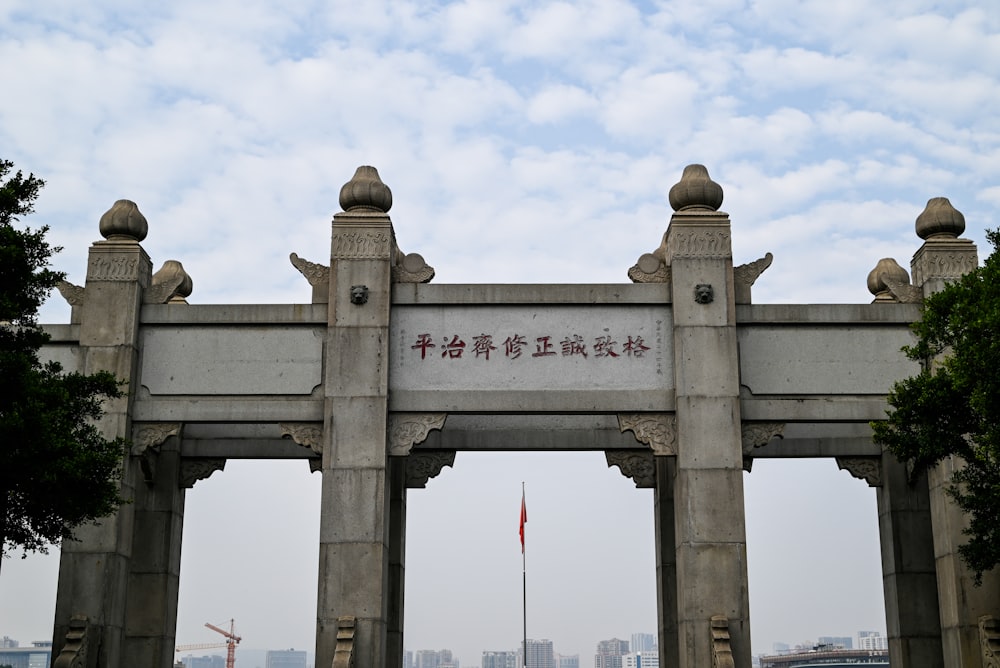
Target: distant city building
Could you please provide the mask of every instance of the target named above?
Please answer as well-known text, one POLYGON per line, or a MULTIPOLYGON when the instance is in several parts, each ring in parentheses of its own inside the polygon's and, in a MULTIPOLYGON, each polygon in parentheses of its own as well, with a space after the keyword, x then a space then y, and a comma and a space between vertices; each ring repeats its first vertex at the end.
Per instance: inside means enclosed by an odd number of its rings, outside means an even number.
POLYGON ((608 640, 600 641, 597 646, 597 652, 595 655, 594 668, 622 668, 623 664, 622 657, 629 653, 629 642, 624 640, 615 638, 608 640))
POLYGON ((789 652, 771 656, 760 656, 760 668, 813 668, 819 666, 826 668, 889 668, 888 652, 884 650, 838 649, 826 649, 819 647, 815 649, 789 652))
POLYGON ((441 650, 420 650, 415 653, 413 668, 460 668, 459 660, 453 656, 452 650, 443 649, 441 650))
POLYGON ((414 656, 412 650, 405 650, 403 657, 403 668, 414 668, 414 656))
POLYGON ((818 645, 825 645, 835 647, 840 647, 846 649, 853 649, 853 637, 820 637, 816 640, 818 645))
POLYGON ((307 668, 307 651, 297 651, 293 649, 288 650, 271 650, 267 651, 265 668, 307 668))
POLYGON ((5 635, 0 640, 0 648, 14 648, 19 646, 19 642, 5 635))
POLYGON ((560 655, 556 654, 556 668, 580 668, 579 661, 579 655, 560 655))
POLYGON ((622 668, 658 668, 659 664, 658 650, 647 650, 638 652, 631 652, 622 656, 622 668))
POLYGON ((773 653, 777 654, 791 650, 789 643, 775 642, 772 646, 773 653))
POLYGON ((524 668, 555 668, 555 664, 552 641, 545 639, 527 639, 526 644, 526 654, 524 668))
POLYGON ((886 650, 888 647, 888 639, 879 632, 875 631, 858 631, 858 649, 877 650, 886 650))
POLYGON ((51 662, 52 641, 35 641, 29 646, 20 646, 18 641, 5 637, 4 641, 9 641, 11 644, 0 647, 0 665, 9 666, 13 668, 48 668, 51 662))
POLYGON ((657 646, 657 639, 655 635, 651 633, 634 633, 631 637, 631 642, 629 648, 631 652, 640 652, 654 650, 657 646))
POLYGON ((185 668, 225 668, 225 658, 217 655, 199 657, 187 656, 182 659, 185 668))
POLYGON ((517 668, 518 662, 518 653, 514 651, 485 651, 482 653, 481 668, 517 668))

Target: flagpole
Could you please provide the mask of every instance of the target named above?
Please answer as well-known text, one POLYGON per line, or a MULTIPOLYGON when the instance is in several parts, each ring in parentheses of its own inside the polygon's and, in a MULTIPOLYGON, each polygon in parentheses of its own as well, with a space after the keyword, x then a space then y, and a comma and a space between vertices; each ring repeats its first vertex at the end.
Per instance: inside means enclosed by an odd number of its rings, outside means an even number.
POLYGON ((527 668, 527 611, 526 588, 526 527, 525 484, 522 480, 522 498, 521 521, 522 555, 523 596, 523 668, 527 668))

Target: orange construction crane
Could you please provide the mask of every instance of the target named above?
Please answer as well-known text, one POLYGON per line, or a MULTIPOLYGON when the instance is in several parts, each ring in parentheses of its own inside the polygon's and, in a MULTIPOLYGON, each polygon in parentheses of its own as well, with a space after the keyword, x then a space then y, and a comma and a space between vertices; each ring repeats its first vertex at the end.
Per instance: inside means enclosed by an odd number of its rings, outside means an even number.
POLYGON ((234 620, 230 619, 230 630, 227 631, 210 623, 205 623, 205 626, 218 633, 222 634, 226 639, 227 653, 226 668, 235 668, 235 653, 236 647, 241 640, 241 637, 235 635, 234 620))

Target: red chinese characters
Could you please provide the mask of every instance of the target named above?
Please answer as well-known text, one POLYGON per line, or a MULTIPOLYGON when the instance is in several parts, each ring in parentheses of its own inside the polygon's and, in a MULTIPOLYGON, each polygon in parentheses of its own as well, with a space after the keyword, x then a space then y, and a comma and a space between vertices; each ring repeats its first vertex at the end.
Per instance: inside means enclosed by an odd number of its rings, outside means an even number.
POLYGON ((512 333, 496 346, 493 334, 483 333, 464 339, 458 334, 443 337, 439 345, 434 343, 431 333, 420 333, 409 348, 420 353, 420 360, 427 359, 431 349, 440 348, 440 358, 447 360, 463 359, 466 351, 470 353, 470 358, 486 362, 498 356, 493 354, 502 350, 504 358, 509 360, 556 357, 569 358, 596 359, 642 358, 651 348, 646 345, 642 336, 629 334, 622 343, 612 335, 606 333, 589 339, 579 334, 570 334, 559 339, 550 335, 534 337, 534 351, 528 356, 524 355, 530 348, 528 336, 520 333, 512 333))

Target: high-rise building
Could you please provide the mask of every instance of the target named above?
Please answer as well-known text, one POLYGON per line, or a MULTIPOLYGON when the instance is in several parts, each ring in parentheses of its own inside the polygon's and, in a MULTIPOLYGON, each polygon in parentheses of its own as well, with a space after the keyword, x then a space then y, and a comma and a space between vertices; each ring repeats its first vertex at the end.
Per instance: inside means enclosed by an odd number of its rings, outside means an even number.
POLYGON ((841 647, 845 649, 853 649, 853 638, 849 637, 834 637, 827 636, 817 638, 817 645, 836 647, 841 647))
POLYGON ((622 656, 622 668, 658 668, 659 662, 658 650, 646 650, 638 652, 631 652, 622 656))
POLYGON ((415 653, 413 664, 414 668, 460 668, 459 661, 453 654, 451 650, 445 649, 440 650, 420 650, 415 653))
POLYGON ((405 650, 403 657, 403 668, 414 668, 414 656, 412 650, 405 650))
POLYGON ((524 668, 555 668, 554 656, 552 642, 546 639, 535 640, 527 638, 524 668))
POLYGON ((517 668, 518 660, 518 653, 514 651, 482 651, 481 668, 517 668))
POLYGON ((266 656, 266 668, 306 668, 307 664, 307 652, 290 649, 289 650, 267 651, 266 656))
POLYGON ((217 655, 197 657, 189 656, 183 658, 184 668, 225 668, 225 658, 217 655))
POLYGON ((876 631, 858 631, 858 649, 867 650, 883 650, 888 649, 887 637, 881 635, 881 633, 876 631))
POLYGON ((580 668, 579 661, 579 655, 560 655, 556 654, 556 668, 580 668))
POLYGON ((52 645, 51 641, 33 641, 30 647, 26 646, 19 646, 18 642, 5 637, 11 644, 0 649, 0 665, 9 665, 18 668, 48 668, 51 662, 51 655, 52 645))
POLYGON ((655 635, 651 633, 633 633, 631 637, 630 647, 629 648, 631 652, 640 652, 654 650, 657 646, 657 640, 655 635))
POLYGON ((597 646, 597 652, 595 655, 594 668, 622 668, 622 657, 629 653, 629 643, 627 641, 614 638, 609 640, 600 641, 597 646))

